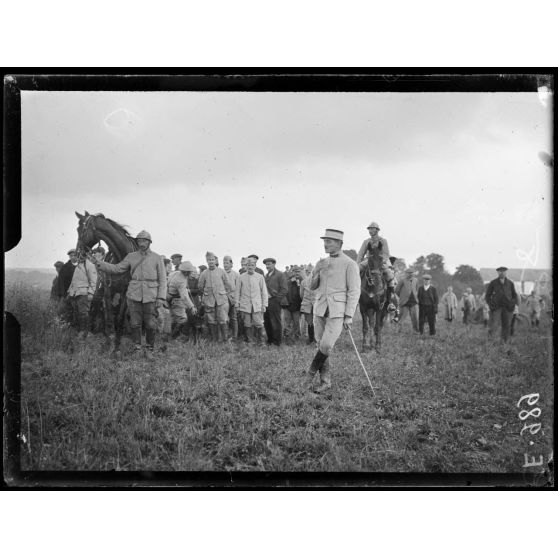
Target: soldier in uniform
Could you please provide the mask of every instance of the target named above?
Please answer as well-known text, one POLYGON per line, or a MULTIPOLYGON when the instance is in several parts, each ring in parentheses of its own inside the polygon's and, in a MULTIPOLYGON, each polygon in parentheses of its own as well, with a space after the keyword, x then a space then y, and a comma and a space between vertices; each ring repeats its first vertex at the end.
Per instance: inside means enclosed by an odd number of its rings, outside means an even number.
MULTIPOLYGON (((233 261, 231 256, 226 255, 223 259, 223 267, 227 275, 228 281, 232 291, 236 293, 236 287, 240 277, 239 273, 232 269, 233 261)), ((229 325, 232 331, 231 330, 232 340, 238 340, 238 321, 237 308, 233 300, 229 299, 229 325)))
POLYGON ((236 306, 240 313, 241 319, 244 324, 245 338, 248 343, 252 343, 255 335, 258 345, 262 345, 264 341, 263 337, 264 313, 268 304, 268 294, 264 277, 255 272, 256 262, 253 258, 248 258, 246 265, 246 273, 240 275, 236 285, 235 294, 236 306))
POLYGON ((170 274, 168 278, 167 301, 170 307, 171 321, 171 337, 176 340, 182 332, 186 337, 188 334, 187 324, 188 320, 187 312, 192 315, 196 314, 197 310, 189 294, 188 281, 188 276, 197 269, 189 262, 183 262, 178 266, 178 270, 170 274))
POLYGON ((109 274, 117 274, 129 271, 131 276, 127 291, 127 302, 130 316, 131 334, 137 351, 141 349, 141 336, 142 324, 144 325, 146 334, 146 356, 152 359, 157 329, 157 309, 165 305, 167 286, 165 268, 161 256, 151 251, 150 246, 152 241, 151 236, 147 231, 143 230, 135 237, 140 250, 128 254, 119 264, 112 264, 105 262, 93 261, 97 268, 109 274))
POLYGON ((218 341, 219 331, 223 342, 227 341, 228 335, 228 323, 229 301, 231 297, 234 303, 234 294, 229 283, 227 275, 223 269, 216 266, 217 260, 216 256, 211 252, 206 252, 206 259, 208 268, 201 273, 198 282, 198 287, 203 293, 202 301, 204 305, 206 317, 213 341, 218 341))
POLYGON ((395 275, 392 267, 391 267, 389 247, 386 239, 378 235, 380 228, 377 222, 371 222, 367 228, 369 233, 369 238, 365 239, 362 244, 357 256, 357 263, 362 269, 366 264, 365 259, 375 250, 381 259, 381 268, 383 276, 387 284, 388 289, 387 296, 390 301, 395 288, 395 275))
POLYGON ((342 252, 343 238, 344 232, 333 229, 326 229, 325 235, 321 237, 324 241, 324 248, 329 257, 318 261, 313 271, 310 289, 316 290, 314 306, 314 329, 318 350, 307 373, 311 387, 317 371, 320 376, 320 386, 315 390, 318 394, 331 388, 331 381, 329 356, 343 328, 350 329, 360 294, 360 281, 358 265, 349 257, 342 252))

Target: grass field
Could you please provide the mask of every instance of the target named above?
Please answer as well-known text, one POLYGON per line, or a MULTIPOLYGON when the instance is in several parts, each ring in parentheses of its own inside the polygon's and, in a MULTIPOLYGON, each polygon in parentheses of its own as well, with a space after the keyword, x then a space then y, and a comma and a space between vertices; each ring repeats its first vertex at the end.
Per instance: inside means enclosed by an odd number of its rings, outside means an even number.
MULTIPOLYGON (((495 472, 522 473, 525 453, 538 458, 542 453, 545 467, 552 455, 553 379, 552 325, 547 315, 538 330, 521 325, 510 349, 488 341, 484 326, 438 323, 439 333, 435 338, 413 336, 409 324, 385 326, 382 355, 367 351, 362 356, 377 393, 374 398, 345 331, 331 356, 334 387, 327 396, 316 396, 303 388, 303 373, 313 357, 314 349, 303 344, 272 348, 250 348, 243 345, 217 346, 203 342, 197 347, 175 341, 151 363, 128 353, 129 343, 124 340, 122 361, 110 359, 102 336, 91 336, 84 342, 77 341, 73 332, 55 320, 48 309, 48 293, 17 285, 6 288, 6 309, 16 315, 22 327, 21 410, 22 470, 320 471, 431 472, 495 472), (522 395, 540 393, 537 404, 516 406, 522 395), (539 432, 519 434, 524 424, 541 423, 539 432), (538 419, 535 411, 521 421, 519 411, 541 409, 538 419)), ((360 319, 356 315, 354 335, 360 349, 360 319)))

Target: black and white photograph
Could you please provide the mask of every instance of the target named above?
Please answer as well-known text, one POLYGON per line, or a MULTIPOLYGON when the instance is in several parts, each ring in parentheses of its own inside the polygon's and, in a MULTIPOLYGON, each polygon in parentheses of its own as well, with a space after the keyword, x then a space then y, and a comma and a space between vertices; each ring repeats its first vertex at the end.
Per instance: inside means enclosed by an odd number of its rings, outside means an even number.
POLYGON ((553 77, 545 74, 331 74, 103 76, 4 75, 5 115, 13 142, 6 154, 4 290, 5 338, 12 350, 5 373, 13 393, 8 418, 10 451, 3 458, 15 485, 48 473, 109 475, 147 472, 189 482, 192 473, 226 474, 222 483, 269 474, 279 483, 347 480, 364 484, 394 473, 402 484, 423 474, 451 485, 455 477, 475 483, 551 486, 553 478, 553 77), (21 196, 21 237, 6 248, 7 234, 17 234, 16 190, 21 196))

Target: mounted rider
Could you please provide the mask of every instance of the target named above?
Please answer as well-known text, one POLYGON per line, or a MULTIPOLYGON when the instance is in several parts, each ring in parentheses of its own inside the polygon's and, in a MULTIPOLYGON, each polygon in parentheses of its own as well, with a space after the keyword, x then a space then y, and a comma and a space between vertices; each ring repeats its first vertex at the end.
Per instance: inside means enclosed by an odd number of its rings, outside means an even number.
POLYGON ((380 269, 388 287, 388 300, 391 300, 395 285, 395 276, 392 265, 390 261, 390 254, 387 240, 378 234, 380 229, 378 223, 373 221, 368 226, 369 238, 364 240, 357 256, 357 263, 359 265, 361 272, 368 266, 368 258, 372 256, 380 259, 380 269))

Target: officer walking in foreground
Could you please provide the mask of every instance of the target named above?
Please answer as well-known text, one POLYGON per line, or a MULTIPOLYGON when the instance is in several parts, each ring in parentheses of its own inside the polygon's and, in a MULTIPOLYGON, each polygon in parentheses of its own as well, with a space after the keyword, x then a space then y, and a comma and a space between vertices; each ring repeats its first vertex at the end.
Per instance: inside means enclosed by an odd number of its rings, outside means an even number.
POLYGON ((329 257, 320 260, 313 270, 310 288, 316 290, 314 306, 314 329, 318 350, 307 373, 311 388, 316 372, 320 373, 320 386, 315 389, 316 393, 321 393, 331 388, 331 379, 329 361, 329 356, 343 328, 350 329, 360 294, 360 281, 358 265, 350 258, 342 252, 343 238, 344 232, 333 229, 326 229, 325 235, 321 237, 324 241, 324 248, 329 257))
POLYGON ((145 327, 146 337, 146 356, 152 358, 158 324, 157 323, 157 310, 165 305, 167 287, 166 274, 162 257, 151 250, 150 245, 152 241, 151 236, 147 231, 143 230, 135 237, 140 250, 128 254, 119 264, 112 264, 102 261, 91 260, 100 270, 110 274, 115 274, 130 271, 131 279, 127 291, 127 302, 130 314, 131 333, 136 350, 141 350, 141 334, 142 322, 145 327))

